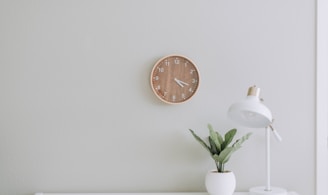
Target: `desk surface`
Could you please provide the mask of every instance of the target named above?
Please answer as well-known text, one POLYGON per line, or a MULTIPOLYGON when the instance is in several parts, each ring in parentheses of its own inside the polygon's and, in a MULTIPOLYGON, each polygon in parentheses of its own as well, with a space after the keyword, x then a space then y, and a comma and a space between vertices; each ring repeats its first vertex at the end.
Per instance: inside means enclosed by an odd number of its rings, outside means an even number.
MULTIPOLYGON (((163 193, 159 193, 157 192, 153 193, 149 192, 151 193, 35 193, 35 195, 210 195, 206 192, 177 192, 163 193)), ((247 192, 236 192, 232 195, 249 195, 249 193, 247 192)), ((289 195, 299 195, 295 192, 288 192, 289 195)))
MULTIPOLYGON (((166 193, 154 192, 155 193, 150 192, 148 193, 35 193, 35 195, 210 195, 206 192, 170 192, 166 193)), ((248 195, 248 192, 236 192, 232 195, 248 195)))

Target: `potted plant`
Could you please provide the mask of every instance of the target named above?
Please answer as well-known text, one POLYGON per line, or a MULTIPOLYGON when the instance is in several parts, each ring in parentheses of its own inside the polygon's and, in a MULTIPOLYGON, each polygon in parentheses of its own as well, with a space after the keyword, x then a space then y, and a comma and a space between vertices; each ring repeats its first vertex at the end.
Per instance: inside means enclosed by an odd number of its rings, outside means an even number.
POLYGON ((225 133, 224 137, 219 133, 214 130, 211 124, 208 124, 209 134, 206 141, 202 139, 191 129, 189 129, 193 136, 210 154, 212 158, 215 162, 216 170, 212 170, 208 172, 206 176, 205 181, 206 188, 209 194, 214 195, 232 195, 235 189, 236 185, 236 181, 234 173, 230 171, 225 170, 225 165, 229 160, 232 154, 236 151, 241 148, 242 144, 251 136, 251 133, 248 133, 240 138, 233 142, 233 140, 237 132, 237 129, 232 129, 225 133))

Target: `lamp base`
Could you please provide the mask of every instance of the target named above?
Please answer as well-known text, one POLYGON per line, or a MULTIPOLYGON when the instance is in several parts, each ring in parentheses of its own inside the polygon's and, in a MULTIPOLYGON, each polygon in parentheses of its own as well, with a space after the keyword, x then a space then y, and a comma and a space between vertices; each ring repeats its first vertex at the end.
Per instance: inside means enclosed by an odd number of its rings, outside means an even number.
POLYGON ((250 195, 287 195, 287 190, 286 190, 282 188, 275 187, 271 187, 271 190, 266 190, 265 186, 261 186, 259 187, 254 187, 249 189, 250 195))

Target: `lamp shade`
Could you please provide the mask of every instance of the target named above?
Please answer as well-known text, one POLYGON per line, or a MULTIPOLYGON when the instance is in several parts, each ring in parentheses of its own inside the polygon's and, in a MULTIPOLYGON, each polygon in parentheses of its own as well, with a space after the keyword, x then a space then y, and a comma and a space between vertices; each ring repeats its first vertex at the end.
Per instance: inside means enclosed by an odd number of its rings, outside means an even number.
POLYGON ((228 116, 237 123, 244 126, 254 128, 261 128, 269 126, 272 122, 272 116, 271 112, 261 101, 259 97, 260 89, 255 86, 253 86, 249 88, 247 97, 243 100, 232 105, 230 107, 228 111, 228 116))

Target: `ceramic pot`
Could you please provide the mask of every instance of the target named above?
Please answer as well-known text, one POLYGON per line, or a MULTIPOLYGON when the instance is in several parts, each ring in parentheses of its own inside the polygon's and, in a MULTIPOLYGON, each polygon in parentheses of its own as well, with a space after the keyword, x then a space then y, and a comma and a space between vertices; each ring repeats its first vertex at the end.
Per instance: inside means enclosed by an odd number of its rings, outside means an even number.
POLYGON ((230 171, 221 173, 216 170, 211 170, 206 174, 205 183, 206 188, 208 193, 211 195, 233 195, 236 185, 236 181, 234 173, 230 171))

